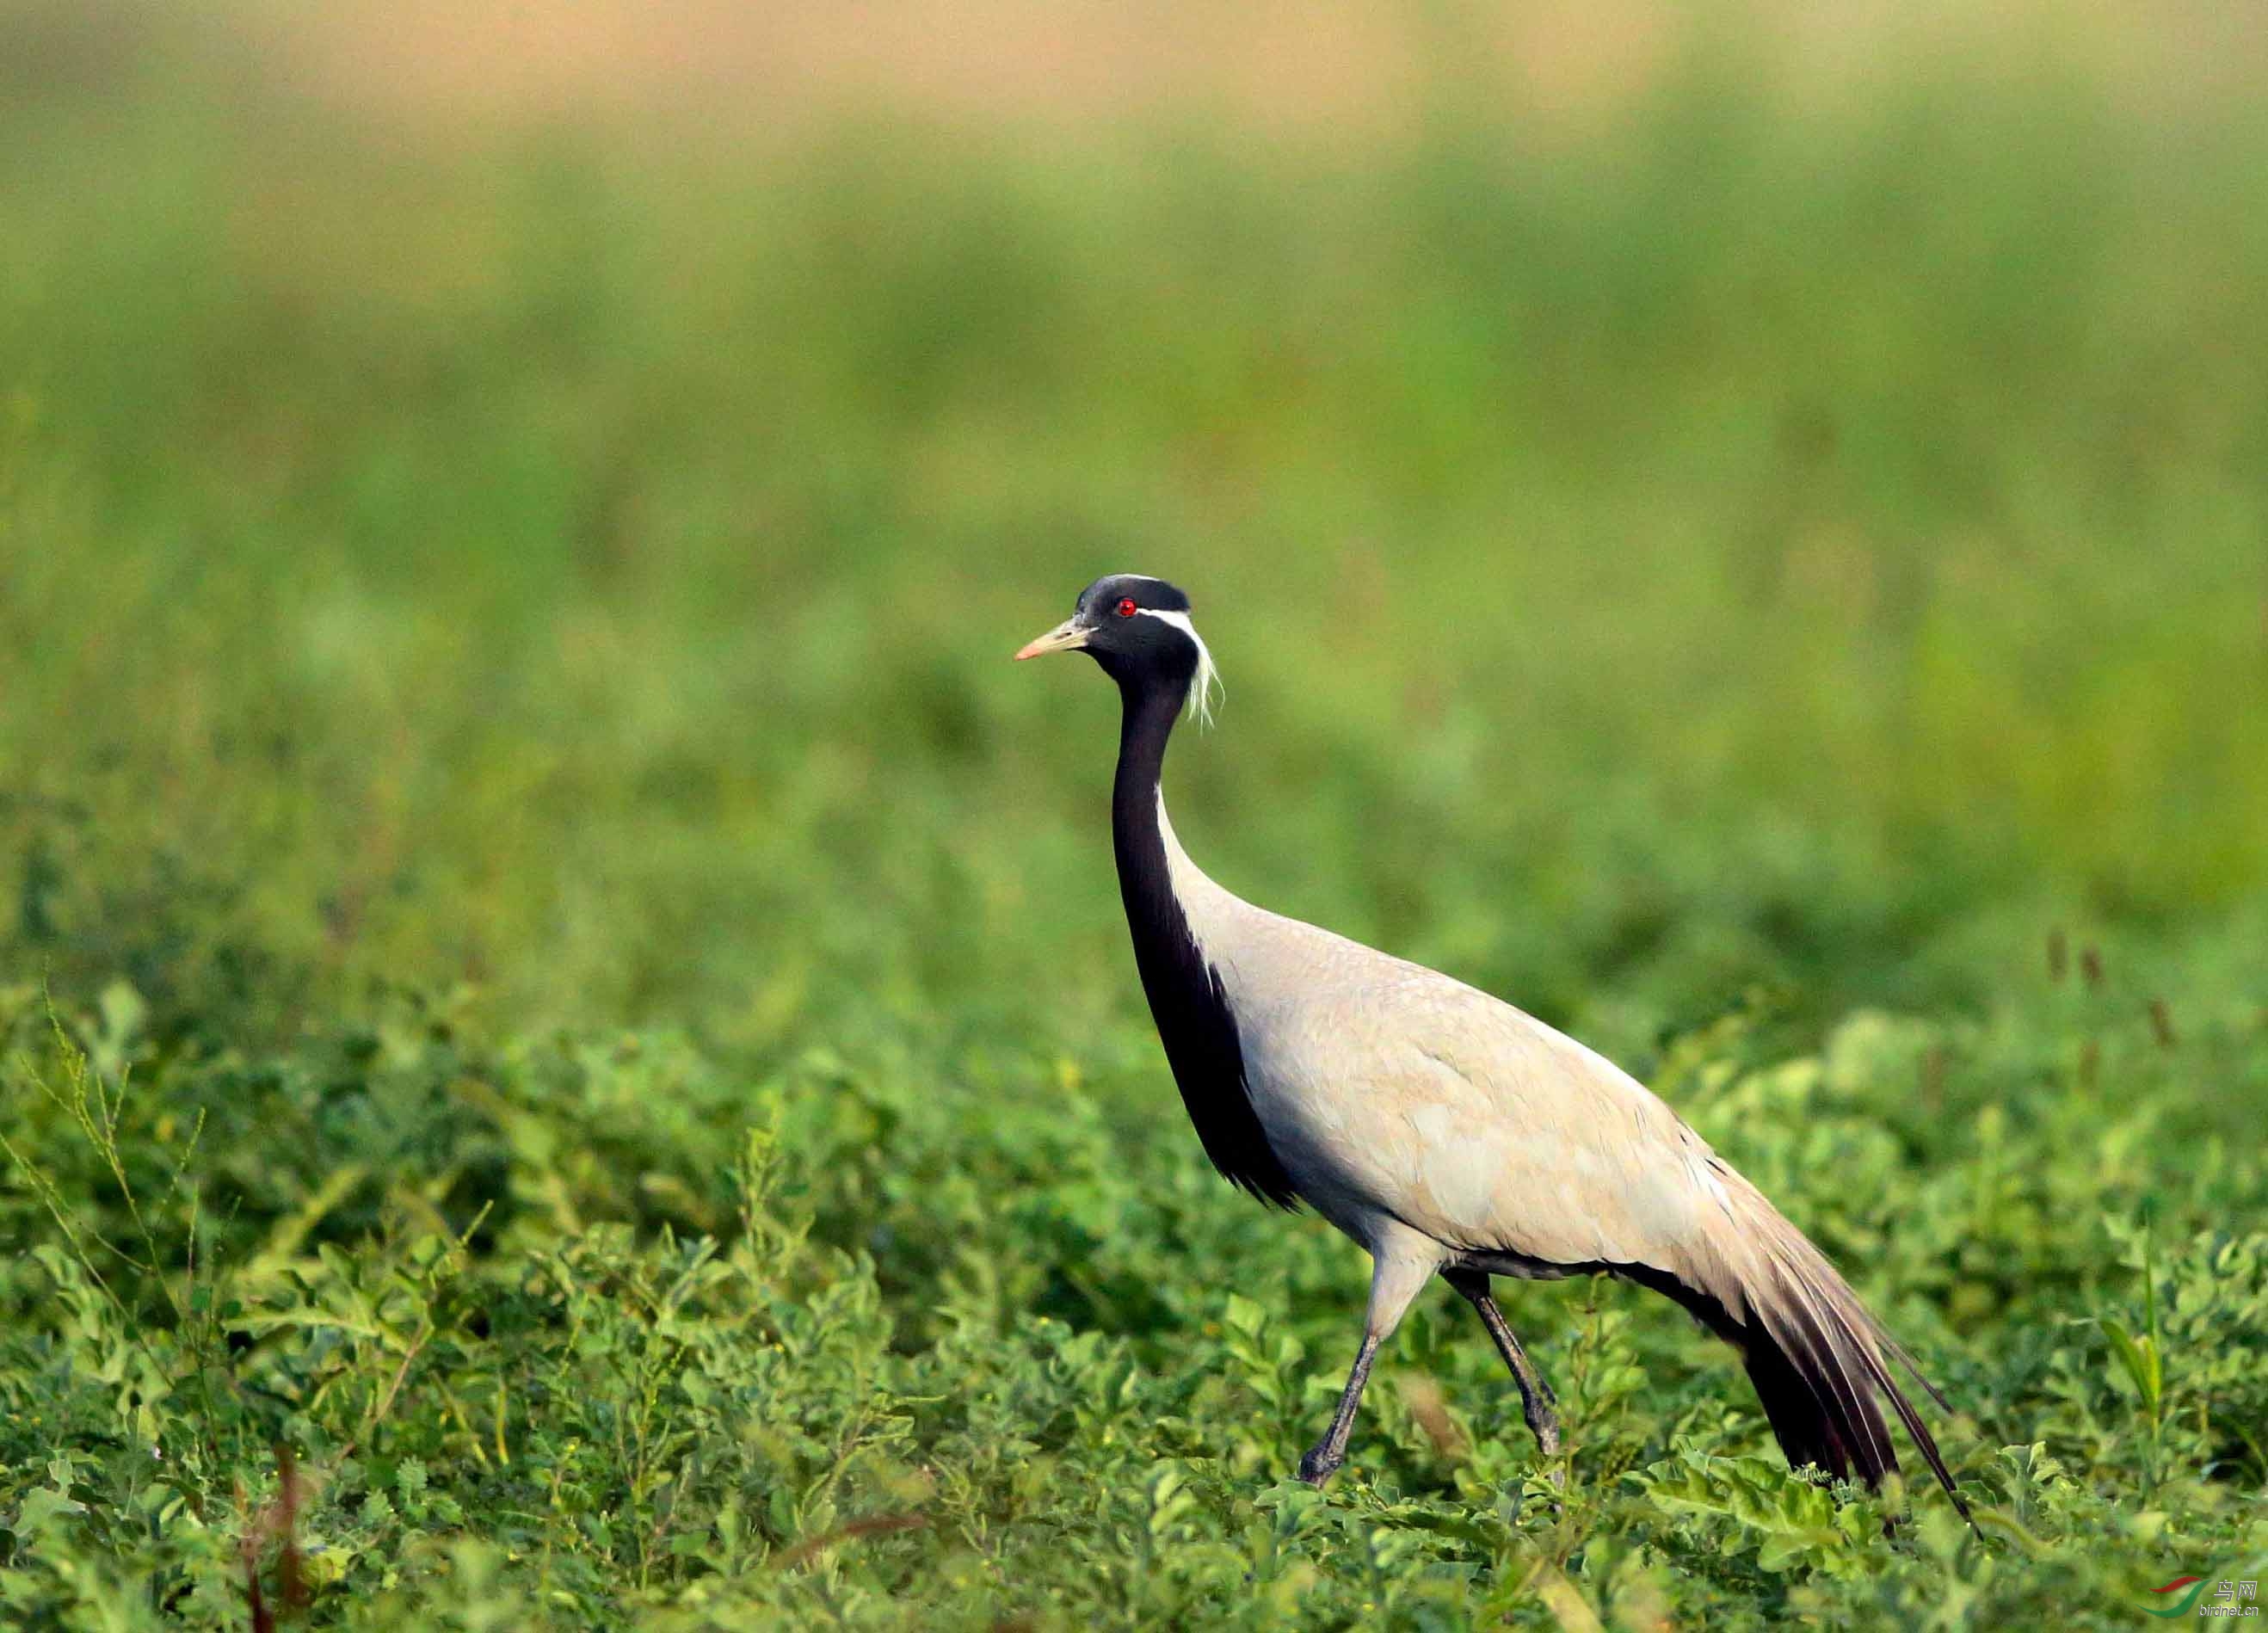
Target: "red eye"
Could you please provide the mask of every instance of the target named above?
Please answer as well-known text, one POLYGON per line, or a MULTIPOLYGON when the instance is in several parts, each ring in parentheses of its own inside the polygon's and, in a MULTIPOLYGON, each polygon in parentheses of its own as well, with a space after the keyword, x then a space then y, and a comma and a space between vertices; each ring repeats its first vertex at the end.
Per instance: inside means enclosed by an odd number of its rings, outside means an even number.
POLYGON ((1117 603, 1116 610, 1120 617, 1131 617, 1138 612, 1137 603, 1130 598, 1124 598, 1117 603))

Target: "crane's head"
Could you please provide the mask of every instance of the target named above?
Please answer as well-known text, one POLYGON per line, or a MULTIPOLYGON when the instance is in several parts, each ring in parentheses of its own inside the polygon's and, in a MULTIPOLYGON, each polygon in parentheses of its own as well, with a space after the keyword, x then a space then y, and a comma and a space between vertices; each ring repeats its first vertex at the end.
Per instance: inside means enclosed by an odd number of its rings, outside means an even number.
POLYGON ((1219 683, 1210 652, 1190 620, 1189 598, 1179 589, 1161 580, 1129 573, 1101 577, 1080 593, 1072 616, 1016 652, 1018 661, 1056 651, 1085 651, 1124 689, 1158 690, 1186 695, 1191 712, 1203 720, 1210 719, 1211 696, 1219 683))

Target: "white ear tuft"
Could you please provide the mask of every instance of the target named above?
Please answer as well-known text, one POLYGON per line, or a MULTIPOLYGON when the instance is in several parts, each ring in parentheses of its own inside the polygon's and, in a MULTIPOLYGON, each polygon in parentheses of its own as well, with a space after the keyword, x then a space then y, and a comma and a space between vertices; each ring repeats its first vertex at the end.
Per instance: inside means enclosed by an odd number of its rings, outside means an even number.
POLYGON ((1216 696, 1226 693, 1209 649, 1186 612, 1140 609, 1142 615, 1156 618, 1178 629, 1189 637, 1197 649, 1197 660, 1188 698, 1189 713, 1203 726, 1211 726, 1216 696))

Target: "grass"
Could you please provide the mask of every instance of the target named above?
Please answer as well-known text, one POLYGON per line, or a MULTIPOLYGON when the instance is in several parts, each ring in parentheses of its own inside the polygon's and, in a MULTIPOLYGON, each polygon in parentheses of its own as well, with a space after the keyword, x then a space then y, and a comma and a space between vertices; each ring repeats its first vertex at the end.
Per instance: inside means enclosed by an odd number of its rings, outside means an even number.
POLYGON ((1053 141, 857 122, 749 154, 674 123, 422 143, 165 56, 96 55, 0 87, 0 1604, 32 1627, 1371 1626, 2125 1625, 2173 1576, 2257 1576, 2268 1545, 2268 1178, 2258 1159, 2268 1005, 2268 247, 2250 104, 2204 97, 2142 114, 2090 84, 1918 63, 1829 111, 1744 95, 1737 60, 1700 60, 1608 129, 1548 142, 1447 89, 1415 137, 1364 155, 1138 123, 1053 141), (1659 1299, 1581 1283, 1518 1292, 1510 1314, 1559 1393, 1571 1448, 1553 1485, 1478 1327, 1430 1298, 1386 1354, 1346 1471, 1322 1495, 1287 1481, 1351 1353, 1363 1264, 1319 1223, 1265 1216, 1206 1171, 1163 1072, 1123 946, 1102 824, 1116 705, 1093 674, 1004 662, 1097 571, 1131 566, 1187 584, 1231 688, 1219 732, 1177 744, 1171 775, 1182 837, 1232 886, 1497 989, 1637 1069, 1849 1269, 1955 1400, 1940 1436, 1990 1546, 1923 1491, 1889 1541, 1876 1503, 1789 1475, 1734 1365, 1659 1299))

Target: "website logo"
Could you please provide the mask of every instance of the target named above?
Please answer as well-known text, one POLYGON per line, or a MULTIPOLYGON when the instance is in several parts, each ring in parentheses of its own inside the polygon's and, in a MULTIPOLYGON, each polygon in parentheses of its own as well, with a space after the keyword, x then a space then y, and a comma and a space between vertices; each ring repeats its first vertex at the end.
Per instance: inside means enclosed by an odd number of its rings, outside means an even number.
POLYGON ((2214 1582, 2195 1576, 2183 1576, 2151 1591, 2156 1596, 2177 1595, 2161 1607, 2146 1607, 2145 1614, 2164 1620, 2186 1616, 2193 1611, 2199 1617, 2257 1617, 2257 1580, 2221 1578, 2214 1582))

